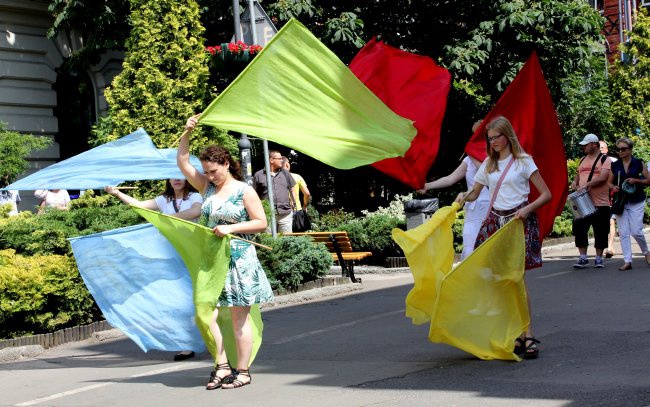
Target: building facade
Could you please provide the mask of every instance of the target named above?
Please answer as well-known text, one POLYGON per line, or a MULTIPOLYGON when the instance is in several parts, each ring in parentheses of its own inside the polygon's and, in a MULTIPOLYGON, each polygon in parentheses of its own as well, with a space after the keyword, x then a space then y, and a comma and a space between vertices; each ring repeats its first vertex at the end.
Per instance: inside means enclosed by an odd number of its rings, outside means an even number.
MULTIPOLYGON (((115 52, 106 53, 99 63, 86 71, 70 75, 61 69, 65 61, 75 49, 79 47, 83 39, 73 33, 63 33, 51 40, 45 35, 52 24, 52 18, 47 9, 50 1, 34 0, 0 0, 0 121, 7 123, 8 129, 22 133, 31 134, 50 138, 53 142, 52 147, 44 151, 37 152, 31 157, 29 174, 62 159, 77 154, 86 145, 90 129, 96 118, 105 113, 107 106, 103 93, 112 80, 121 71, 122 54, 115 52)), ((37 204, 30 191, 25 191, 20 210, 30 210, 37 204)))
POLYGON ((650 8, 650 0, 587 0, 595 9, 599 10, 601 14, 605 19, 605 24, 603 30, 606 42, 607 53, 609 62, 613 62, 614 60, 624 58, 619 49, 619 44, 623 43, 627 40, 627 36, 626 32, 632 30, 634 23, 635 14, 638 8, 642 7, 646 8, 650 8))

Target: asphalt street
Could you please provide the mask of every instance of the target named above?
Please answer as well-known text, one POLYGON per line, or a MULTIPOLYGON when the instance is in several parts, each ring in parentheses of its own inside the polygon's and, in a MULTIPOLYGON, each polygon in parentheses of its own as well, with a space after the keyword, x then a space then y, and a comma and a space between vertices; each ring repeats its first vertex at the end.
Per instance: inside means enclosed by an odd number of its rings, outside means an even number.
POLYGON ((541 342, 539 359, 519 362, 483 361, 450 346, 427 341, 428 326, 415 326, 404 315, 404 300, 412 285, 410 273, 363 275, 362 289, 294 305, 274 307, 263 311, 265 327, 262 349, 251 369, 252 385, 235 390, 204 391, 211 365, 207 352, 185 362, 172 362, 173 353, 153 351, 145 354, 117 331, 109 331, 101 338, 59 346, 36 355, 0 365, 0 405, 13 406, 304 406, 650 406, 650 268, 640 255, 635 257, 633 270, 623 272, 616 270, 622 262, 621 256, 606 260, 606 269, 572 269, 577 253, 576 249, 567 245, 546 253, 544 267, 530 272, 526 278, 533 306, 533 327, 541 342))

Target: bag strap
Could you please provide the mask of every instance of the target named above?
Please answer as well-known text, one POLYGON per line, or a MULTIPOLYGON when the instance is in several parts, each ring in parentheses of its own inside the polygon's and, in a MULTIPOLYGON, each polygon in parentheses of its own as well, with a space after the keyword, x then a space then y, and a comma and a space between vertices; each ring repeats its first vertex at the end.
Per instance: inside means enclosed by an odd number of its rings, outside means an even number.
POLYGON ((491 211, 498 192, 503 181, 508 171, 514 162, 515 160, 514 155, 513 155, 510 160, 508 164, 507 164, 496 185, 490 201, 488 212, 489 214, 491 211))
POLYGON ((279 171, 283 172, 287 180, 287 185, 290 202, 293 211, 295 212, 296 208, 296 206, 295 202, 291 188, 291 184, 288 172, 287 172, 284 168, 279 171))

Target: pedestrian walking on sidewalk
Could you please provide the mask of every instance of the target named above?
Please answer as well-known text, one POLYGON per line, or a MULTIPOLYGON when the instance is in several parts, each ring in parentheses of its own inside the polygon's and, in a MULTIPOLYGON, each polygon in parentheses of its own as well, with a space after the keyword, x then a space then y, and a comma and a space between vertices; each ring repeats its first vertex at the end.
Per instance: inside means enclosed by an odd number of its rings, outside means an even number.
MULTIPOLYGON (((610 217, 610 227, 608 237, 608 245, 603 254, 607 258, 612 258, 615 254, 614 245, 614 241, 616 233, 616 215, 612 213, 610 217)), ((610 160, 612 161, 612 165, 618 160, 617 158, 609 155, 608 145, 605 141, 601 140, 599 142, 600 146, 600 150, 602 154, 609 156, 610 160)), ((613 193, 610 188, 610 208, 611 206, 611 198, 613 193)))
POLYGON ((575 179, 571 185, 572 189, 578 191, 586 190, 596 209, 595 213, 573 221, 572 230, 575 237, 575 244, 581 255, 573 267, 579 269, 583 269, 589 266, 587 255, 589 229, 592 227, 595 241, 594 245, 596 252, 594 263, 594 268, 604 268, 604 263, 602 258, 604 249, 608 247, 608 238, 611 213, 610 209, 608 180, 611 170, 611 159, 600 152, 599 138, 594 134, 587 134, 579 144, 584 150, 585 155, 580 161, 575 179))
POLYGON ((646 262, 650 265, 650 254, 643 230, 643 221, 646 195, 643 188, 650 183, 650 177, 647 166, 643 161, 633 156, 634 142, 628 138, 620 138, 616 143, 617 148, 620 159, 612 165, 612 170, 609 177, 609 187, 617 194, 623 194, 624 204, 622 213, 616 215, 619 230, 620 242, 625 263, 618 269, 624 271, 632 268, 632 260, 631 237, 635 239, 645 257, 646 262))

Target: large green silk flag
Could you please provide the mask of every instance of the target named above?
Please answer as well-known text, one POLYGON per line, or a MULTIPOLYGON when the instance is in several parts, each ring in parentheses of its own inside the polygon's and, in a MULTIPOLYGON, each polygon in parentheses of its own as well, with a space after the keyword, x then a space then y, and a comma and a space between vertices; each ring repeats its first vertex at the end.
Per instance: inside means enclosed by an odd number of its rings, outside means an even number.
MULTIPOLYGON (((214 358, 216 355, 216 345, 209 327, 219 296, 223 289, 230 262, 230 237, 221 238, 216 236, 211 229, 201 225, 146 209, 131 206, 134 210, 157 228, 169 241, 181 257, 190 274, 192 282, 197 325, 208 349, 214 358)), ((237 366, 237 354, 230 312, 228 307, 219 307, 218 324, 224 339, 224 345, 229 361, 233 366, 237 366)), ((250 315, 253 331, 253 348, 249 365, 252 363, 261 345, 263 326, 259 304, 251 306, 250 315)))
POLYGON ((452 206, 441 208, 429 221, 414 229, 407 231, 392 229, 393 238, 403 250, 414 277, 414 286, 406 298, 406 314, 416 324, 430 323, 429 341, 450 344, 482 359, 521 360, 514 352, 514 341, 530 324, 524 280, 525 244, 522 220, 512 220, 496 232, 456 267, 452 268, 454 255, 452 227, 459 205, 453 202, 452 206))
POLYGON ((337 56, 326 47, 298 21, 291 19, 272 39, 225 91, 218 96, 202 113, 199 123, 253 135, 300 151, 336 168, 347 169, 370 164, 387 158, 404 156, 416 134, 416 130, 411 121, 396 114, 359 80, 337 56))

